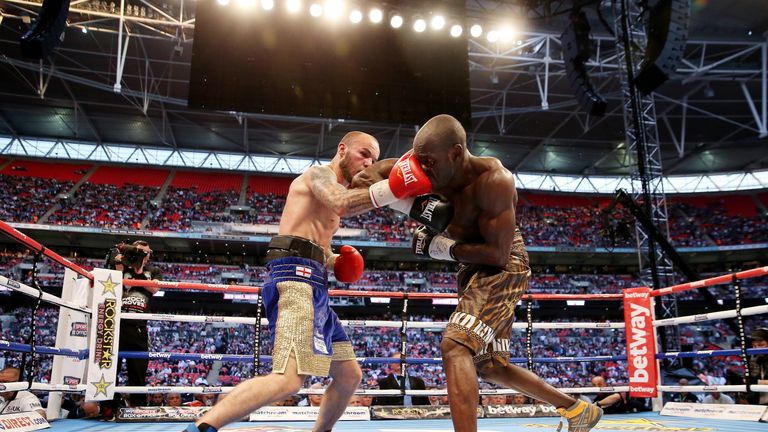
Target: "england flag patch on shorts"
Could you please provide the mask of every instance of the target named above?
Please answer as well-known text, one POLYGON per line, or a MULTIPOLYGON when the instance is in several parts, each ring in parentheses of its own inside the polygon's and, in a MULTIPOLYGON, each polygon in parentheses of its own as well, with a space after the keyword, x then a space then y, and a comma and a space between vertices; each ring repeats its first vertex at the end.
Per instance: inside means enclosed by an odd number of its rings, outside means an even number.
POLYGON ((295 271, 297 276, 308 278, 312 277, 312 270, 310 267, 302 266, 297 266, 295 271))

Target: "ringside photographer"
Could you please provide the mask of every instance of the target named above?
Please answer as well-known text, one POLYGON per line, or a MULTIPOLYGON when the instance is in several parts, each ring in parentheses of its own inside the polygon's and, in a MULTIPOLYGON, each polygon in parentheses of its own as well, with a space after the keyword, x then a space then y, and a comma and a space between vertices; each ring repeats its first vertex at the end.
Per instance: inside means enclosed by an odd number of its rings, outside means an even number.
MULTIPOLYGON (((106 258, 107 267, 123 272, 123 279, 150 280, 162 280, 159 268, 147 265, 153 253, 147 241, 140 240, 129 244, 121 243, 111 248, 106 258)), ((118 349, 119 353, 125 351, 149 351, 149 345, 147 329, 147 322, 142 320, 120 320, 120 340, 118 349)), ((150 299, 160 289, 149 287, 124 287, 121 312, 148 313, 150 299)), ((149 359, 125 359, 129 386, 145 386, 147 370, 149 359)), ((131 394, 128 399, 131 406, 139 406, 146 405, 146 396, 139 394, 131 394)))

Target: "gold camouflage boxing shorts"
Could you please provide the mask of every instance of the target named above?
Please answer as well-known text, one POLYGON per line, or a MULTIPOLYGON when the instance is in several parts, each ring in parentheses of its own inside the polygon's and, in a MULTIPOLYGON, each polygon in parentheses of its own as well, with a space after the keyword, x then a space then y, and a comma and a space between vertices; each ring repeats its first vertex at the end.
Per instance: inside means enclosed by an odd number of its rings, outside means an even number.
POLYGON ((471 264, 462 264, 457 275, 459 302, 447 325, 444 336, 469 348, 472 352, 475 364, 490 359, 508 364, 510 353, 509 347, 515 307, 527 289, 531 274, 527 255, 522 244, 522 239, 518 230, 512 252, 504 268, 471 264))

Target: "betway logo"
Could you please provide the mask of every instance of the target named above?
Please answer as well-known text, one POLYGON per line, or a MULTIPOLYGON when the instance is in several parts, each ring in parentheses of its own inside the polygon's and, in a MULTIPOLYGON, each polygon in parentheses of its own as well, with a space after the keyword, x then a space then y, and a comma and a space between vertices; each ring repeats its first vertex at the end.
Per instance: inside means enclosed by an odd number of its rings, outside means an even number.
POLYGON ((647 294, 642 292, 638 293, 625 293, 625 297, 628 298, 646 298, 647 296, 647 294))
POLYGON ((430 198, 425 204, 420 216, 423 219, 431 222, 432 220, 433 212, 440 201, 434 198, 430 198))
POLYGON ((512 405, 506 405, 494 406, 486 406, 486 409, 489 414, 524 414, 533 417, 539 411, 542 413, 552 413, 556 412, 556 407, 544 405, 524 405, 520 406, 512 405))
POLYGON ((159 358, 168 359, 171 357, 171 353, 153 352, 148 353, 148 355, 149 359, 155 358, 159 358))
POLYGON ((653 393, 654 389, 654 387, 646 386, 634 386, 630 385, 629 387, 631 392, 650 393, 648 394, 653 393))
POLYGON ((200 360, 220 360, 224 357, 223 356, 222 354, 201 354, 200 358, 202 359, 200 360))
POLYGON ((416 177, 413 173, 409 159, 405 159, 397 163, 400 167, 403 177, 405 185, 406 186, 411 183, 418 181, 416 177))
POLYGON ((631 331, 629 352, 633 356, 632 363, 635 369, 630 379, 631 382, 649 382, 648 361, 645 356, 648 352, 648 342, 646 331, 646 320, 650 318, 651 314, 649 309, 630 302, 631 309, 630 314, 631 331))

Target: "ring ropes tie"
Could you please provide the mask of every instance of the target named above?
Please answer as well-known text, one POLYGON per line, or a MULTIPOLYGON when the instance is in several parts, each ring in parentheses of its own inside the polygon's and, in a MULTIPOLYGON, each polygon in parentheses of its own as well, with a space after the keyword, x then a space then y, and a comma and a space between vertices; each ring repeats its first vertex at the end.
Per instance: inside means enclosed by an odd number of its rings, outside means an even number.
POLYGON ((26 374, 26 380, 28 384, 28 389, 31 389, 33 379, 37 369, 36 354, 36 342, 35 335, 37 330, 36 317, 42 302, 43 292, 38 282, 37 278, 38 264, 45 248, 43 247, 40 251, 36 252, 33 259, 32 276, 32 286, 38 290, 38 295, 36 303, 32 311, 31 318, 30 334, 26 342, 30 347, 29 357, 30 361, 27 364, 27 352, 23 353, 20 368, 21 374, 26 374))
POLYGON ((252 376, 258 376, 260 371, 261 363, 260 355, 261 345, 261 325, 263 302, 262 293, 257 294, 256 319, 255 327, 254 348, 253 359, 254 371, 252 376))
POLYGON ((406 335, 408 316, 408 293, 404 291, 403 300, 403 307, 401 313, 400 343, 400 364, 401 374, 403 377, 403 384, 401 385, 400 392, 403 397, 405 397, 405 388, 409 378, 406 359, 407 333, 406 335))
POLYGON ((735 293, 736 308, 735 306, 737 325, 741 342, 740 350, 740 354, 744 367, 744 377, 747 393, 749 393, 751 384, 750 369, 750 364, 747 352, 747 341, 744 326, 742 312, 742 283, 735 273, 733 273, 731 282, 735 293))
POLYGON ((533 359, 532 346, 533 324, 532 314, 533 304, 533 296, 529 294, 526 300, 527 321, 526 334, 526 345, 527 365, 529 371, 533 371, 533 359))

